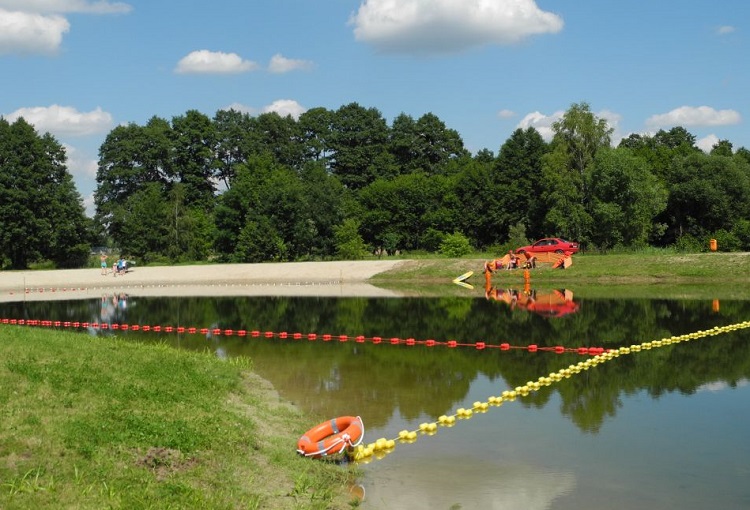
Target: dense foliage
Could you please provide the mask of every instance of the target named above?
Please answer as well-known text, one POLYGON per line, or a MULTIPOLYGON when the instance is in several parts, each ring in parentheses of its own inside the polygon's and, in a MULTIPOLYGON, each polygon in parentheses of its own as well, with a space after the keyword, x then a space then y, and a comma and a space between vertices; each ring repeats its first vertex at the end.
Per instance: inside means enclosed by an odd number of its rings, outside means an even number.
MULTIPOLYGON (((647 245, 692 250, 706 249, 709 238, 717 238, 722 250, 750 250, 750 151, 722 139, 708 155, 697 148, 695 137, 680 126, 651 135, 631 135, 612 147, 612 129, 584 103, 573 104, 553 126, 554 137, 548 144, 534 128, 518 129, 501 145, 497 154, 486 148, 471 156, 458 133, 430 112, 417 119, 402 113, 389 125, 378 110, 351 103, 334 111, 316 107, 295 118, 269 113, 254 116, 232 110, 217 112, 213 119, 195 110, 169 120, 154 117, 144 125, 121 125, 112 130, 101 147, 97 178, 95 223, 118 249, 142 262, 212 260, 242 262, 360 258, 367 252, 440 251, 447 236, 463 235, 473 249, 486 250, 547 236, 559 236, 580 242, 587 249, 639 248, 647 245)), ((3 256, 15 266, 45 257, 70 264, 75 258, 10 240, 8 212, 3 213, 3 256), (12 256, 11 248, 24 254, 12 256)), ((19 166, 3 161, 2 179, 17 178, 19 166)), ((54 241, 59 253, 61 242, 81 244, 69 235, 54 241)), ((65 165, 63 151, 50 167, 65 165)), ((36 227, 40 239, 50 243, 51 238, 36 227)), ((3 135, 4 152, 15 151, 3 135)), ((47 144, 56 143, 46 134, 47 144)))
POLYGON ((0 117, 0 267, 6 266, 15 269, 25 269, 31 261, 48 260, 60 267, 75 267, 84 264, 89 257, 91 224, 85 215, 82 200, 66 167, 66 156, 64 148, 49 134, 41 136, 22 118, 11 124, 0 117))

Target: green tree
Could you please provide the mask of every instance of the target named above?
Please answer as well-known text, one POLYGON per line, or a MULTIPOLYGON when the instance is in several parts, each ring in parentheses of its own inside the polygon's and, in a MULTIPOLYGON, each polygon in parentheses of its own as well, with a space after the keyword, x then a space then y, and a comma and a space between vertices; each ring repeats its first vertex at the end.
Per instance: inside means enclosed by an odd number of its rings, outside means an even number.
POLYGON ((387 145, 389 129, 381 113, 375 108, 365 109, 355 102, 338 109, 332 116, 331 123, 332 129, 329 146, 332 151, 330 169, 347 189, 358 190, 371 183, 380 177, 390 178, 397 174, 397 168, 392 157, 387 151, 387 145))
POLYGON ((591 214, 593 221, 590 238, 600 248, 609 248, 617 245, 632 246, 644 246, 655 229, 654 218, 666 208, 667 191, 659 180, 653 175, 645 161, 637 157, 628 149, 602 149, 597 152, 591 174, 591 214))
POLYGON ((422 249, 425 245, 424 235, 432 229, 442 232, 454 231, 455 224, 455 214, 458 209, 457 200, 452 188, 453 179, 443 176, 429 177, 422 173, 414 173, 400 176, 391 180, 379 179, 360 192, 359 196, 363 209, 361 233, 366 242, 376 248, 384 248, 384 242, 388 235, 398 236, 397 249, 422 249))
POLYGON ((64 149, 49 133, 39 136, 31 125, 21 118, 10 124, 0 117, 0 260, 7 259, 13 269, 24 269, 32 262, 45 259, 53 261, 58 267, 79 267, 87 261, 89 250, 90 222, 86 219, 81 197, 76 190, 66 166, 67 157, 64 149))
POLYGON ((321 107, 312 108, 300 115, 298 122, 300 139, 303 146, 303 157, 305 161, 323 162, 327 168, 330 155, 332 150, 330 146, 330 142, 332 134, 332 126, 333 112, 321 107))
POLYGON ((707 155, 701 152, 682 158, 675 159, 668 175, 669 197, 665 214, 668 219, 669 229, 666 234, 666 241, 672 243, 687 234, 699 239, 706 238, 713 232, 721 230, 731 231, 736 219, 750 217, 750 177, 745 166, 733 157, 707 155))
POLYGON ((240 233, 236 247, 233 253, 232 260, 239 263, 256 263, 268 261, 278 261, 285 260, 287 256, 287 250, 285 244, 278 231, 268 218, 264 216, 259 216, 253 219, 249 219, 240 233))
POLYGON ((121 207, 138 191, 147 183, 158 183, 164 190, 172 180, 172 144, 170 138, 171 126, 164 120, 153 116, 144 127, 133 124, 115 127, 107 136, 99 151, 99 160, 96 179, 97 187, 95 192, 96 220, 106 227, 111 235, 118 236, 122 226, 115 219, 122 216, 116 210, 121 207))
POLYGON ((216 169, 216 177, 223 182, 225 188, 231 187, 238 165, 246 161, 250 155, 254 153, 260 145, 259 136, 254 128, 256 124, 248 114, 229 109, 231 110, 219 110, 215 115, 213 121, 216 133, 216 157, 214 165, 216 169))
POLYGON ((604 120, 595 116, 586 102, 572 105, 559 120, 553 123, 554 136, 551 146, 553 151, 543 156, 543 173, 546 186, 544 197, 547 209, 546 224, 551 234, 556 234, 583 242, 587 240, 591 226, 590 203, 590 176, 594 159, 598 150, 610 146, 611 129, 604 120))
POLYGON ((543 237, 543 223, 546 212, 545 204, 541 200, 544 188, 544 179, 542 173, 542 158, 549 150, 548 145, 536 129, 530 127, 524 130, 516 129, 500 149, 492 178, 498 188, 504 188, 503 210, 509 219, 502 232, 504 239, 507 234, 507 226, 522 221, 531 237, 543 237))
POLYGON ((415 122, 410 116, 402 113, 394 121, 391 128, 389 138, 389 150, 393 155, 401 173, 412 173, 416 171, 420 171, 428 175, 445 174, 449 167, 447 163, 458 158, 463 158, 469 155, 463 145, 463 141, 457 131, 450 129, 435 115, 431 113, 425 114, 415 122))
POLYGON ((214 151, 216 146, 216 129, 210 118, 195 110, 190 110, 185 115, 174 117, 172 121, 171 139, 173 152, 172 163, 177 181, 185 185, 185 201, 188 206, 197 206, 209 210, 213 207, 214 201, 216 168, 214 151))
POLYGON ((124 255, 137 258, 145 263, 165 257, 168 250, 170 235, 170 226, 169 221, 171 210, 170 204, 164 198, 161 187, 158 183, 151 182, 145 184, 120 207, 116 209, 113 221, 121 226, 114 238, 115 243, 124 255))
POLYGON ((457 208, 454 212, 458 229, 468 236, 473 244, 480 248, 484 248, 500 242, 507 234, 507 226, 512 219, 507 208, 510 198, 507 186, 502 186, 497 182, 495 173, 493 169, 494 161, 485 163, 474 159, 464 164, 460 173, 452 178, 453 186, 453 192, 456 197, 457 208))
POLYGON ((350 218, 334 228, 334 241, 336 248, 336 256, 341 259, 348 260, 359 260, 363 259, 366 252, 366 246, 359 232, 359 224, 355 219, 350 218))

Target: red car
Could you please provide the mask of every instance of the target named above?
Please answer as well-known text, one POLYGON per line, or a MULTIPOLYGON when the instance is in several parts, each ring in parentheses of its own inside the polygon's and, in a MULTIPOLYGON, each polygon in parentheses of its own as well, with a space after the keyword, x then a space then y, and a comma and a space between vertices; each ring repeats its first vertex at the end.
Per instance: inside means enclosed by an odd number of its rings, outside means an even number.
POLYGON ((579 252, 579 244, 575 242, 571 242, 560 238, 545 238, 537 241, 531 245, 521 247, 516 249, 516 253, 527 253, 531 254, 552 253, 570 255, 579 252))

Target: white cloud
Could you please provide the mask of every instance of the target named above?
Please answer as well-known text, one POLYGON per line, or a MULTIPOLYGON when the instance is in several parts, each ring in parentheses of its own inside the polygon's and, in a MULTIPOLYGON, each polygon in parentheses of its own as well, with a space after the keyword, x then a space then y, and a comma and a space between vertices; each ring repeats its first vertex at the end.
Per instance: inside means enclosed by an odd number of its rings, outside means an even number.
POLYGON ((534 127, 540 134, 545 141, 551 141, 554 135, 552 128, 552 124, 561 118, 565 112, 561 110, 549 116, 543 114, 537 111, 528 114, 521 120, 517 126, 517 128, 526 129, 529 127, 534 127))
MULTIPOLYGON (((530 127, 534 127, 541 135, 545 141, 550 142, 554 136, 554 132, 552 128, 553 123, 560 120, 566 112, 559 110, 548 116, 537 111, 527 114, 519 123, 516 127, 523 129, 530 127)), ((611 140, 613 146, 617 145, 623 136, 620 131, 620 123, 622 116, 618 113, 607 110, 602 110, 593 114, 598 118, 606 121, 609 128, 613 129, 611 140)))
POLYGON ((123 2, 112 2, 105 0, 90 1, 88 0, 0 0, 0 8, 4 8, 17 11, 41 13, 78 13, 101 14, 126 13, 132 10, 131 6, 123 2))
POLYGON ((257 63, 243 59, 235 53, 214 52, 207 50, 199 50, 192 52, 180 60, 175 68, 175 72, 182 74, 233 74, 247 72, 257 69, 257 63))
POLYGON ((19 54, 23 55, 34 54, 48 55, 55 54, 61 45, 64 34, 70 31, 70 22, 61 14, 65 13, 107 14, 118 13, 127 13, 133 9, 130 5, 120 2, 77 0, 0 0, 0 54, 19 54))
POLYGON ((734 110, 719 110, 706 106, 695 107, 687 106, 683 106, 662 114, 653 115, 646 120, 646 125, 651 128, 656 128, 680 126, 718 126, 736 124, 741 121, 741 117, 739 113, 734 110))
POLYGON ((695 145, 703 151, 709 154, 713 147, 713 146, 719 142, 719 139, 714 133, 700 139, 696 140, 695 145))
POLYGON ((497 117, 505 119, 510 118, 515 116, 516 115, 514 111, 507 109, 503 109, 499 111, 498 110, 497 117))
POLYGON ((95 179, 98 168, 98 162, 88 157, 75 147, 67 144, 63 144, 68 158, 67 165, 68 169, 73 176, 79 176, 88 179, 95 179))
POLYGON ((269 71, 272 73, 284 73, 297 70, 310 70, 313 66, 313 62, 305 60, 289 59, 280 54, 276 54, 271 59, 269 66, 269 71))
POLYGON ((300 115, 306 111, 306 109, 296 101, 287 99, 279 99, 262 109, 263 113, 274 112, 278 113, 280 116, 284 117, 290 114, 294 119, 298 119, 300 115))
POLYGON ((63 17, 56 15, 47 16, 39 14, 5 10, 0 7, 0 54, 54 54, 58 49, 62 41, 63 35, 69 31, 71 24, 63 17))
POLYGON ((90 112, 80 112, 71 107, 54 105, 47 107, 37 107, 21 108, 5 116, 10 123, 22 117, 40 133, 49 132, 57 136, 83 136, 105 132, 110 129, 113 122, 112 115, 98 107, 90 112))
POLYGON ((349 24, 354 26, 354 33, 356 40, 369 43, 382 52, 431 54, 450 53, 491 44, 510 44, 519 42, 532 35, 559 32, 563 27, 563 19, 556 14, 540 10, 534 0, 508 0, 502 1, 474 0, 364 0, 356 13, 351 16, 349 24))
POLYGON ((724 35, 729 34, 735 31, 735 27, 727 25, 723 26, 718 27, 717 32, 718 35, 724 35))

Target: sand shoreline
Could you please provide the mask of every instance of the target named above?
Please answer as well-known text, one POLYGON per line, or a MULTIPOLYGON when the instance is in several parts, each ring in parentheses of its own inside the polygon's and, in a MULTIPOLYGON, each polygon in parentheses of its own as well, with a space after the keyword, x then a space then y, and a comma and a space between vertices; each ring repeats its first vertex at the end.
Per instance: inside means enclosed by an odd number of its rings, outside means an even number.
POLYGON ((385 297, 399 295, 394 292, 378 288, 366 282, 373 276, 403 264, 405 260, 379 260, 375 261, 346 261, 271 263, 144 267, 134 267, 126 275, 114 276, 110 271, 105 277, 98 268, 32 271, 0 271, 0 301, 83 299, 108 293, 126 292, 131 295, 196 296, 225 295, 283 295, 385 297))

